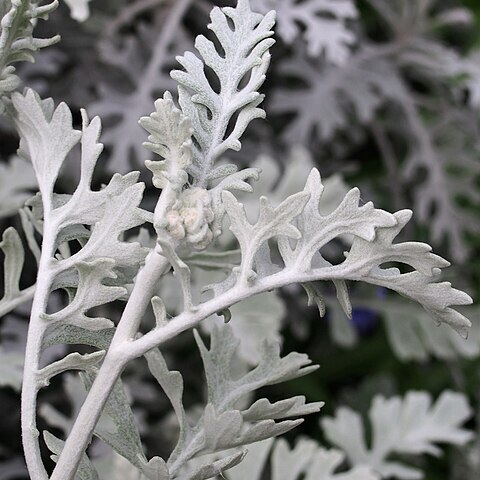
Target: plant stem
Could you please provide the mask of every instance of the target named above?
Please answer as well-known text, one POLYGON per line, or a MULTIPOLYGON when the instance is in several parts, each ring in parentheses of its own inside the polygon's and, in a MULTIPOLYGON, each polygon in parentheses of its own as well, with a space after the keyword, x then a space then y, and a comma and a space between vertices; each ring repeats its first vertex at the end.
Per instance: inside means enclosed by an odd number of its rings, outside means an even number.
POLYGON ((307 272, 297 271, 291 267, 257 281, 253 284, 239 284, 221 295, 196 306, 195 311, 187 311, 180 314, 163 327, 155 329, 123 347, 123 355, 130 361, 143 355, 150 350, 177 336, 183 332, 196 326, 203 320, 216 313, 224 310, 245 299, 261 293, 269 291, 292 284, 298 284, 315 281, 329 281, 339 279, 357 281, 361 280, 376 285, 382 285, 376 280, 371 282, 361 273, 363 265, 345 265, 341 264, 321 268, 307 272))
MULTIPOLYGON (((133 339, 137 332, 142 317, 151 299, 160 278, 170 267, 169 262, 154 250, 147 257, 144 268, 139 272, 133 290, 119 324, 111 345, 96 379, 91 388, 65 444, 51 478, 53 480, 73 480, 82 456, 90 441, 96 424, 113 388, 128 360, 122 354, 122 346, 133 339)), ((49 263, 54 254, 55 244, 55 235, 44 237, 38 276, 42 285, 37 287, 34 298, 26 355, 24 381, 22 397, 22 426, 27 464, 32 480, 47 480, 48 476, 42 462, 38 439, 39 433, 36 427, 36 404, 39 387, 36 377, 39 364, 42 340, 47 325, 41 321, 41 314, 45 313, 52 281, 49 269, 49 263)), ((153 78, 154 71, 158 68, 191 0, 180 0, 174 6, 160 38, 156 51, 147 71, 147 79, 153 78)), ((163 191, 156 210, 157 215, 163 214, 170 205, 171 193, 163 191)), ((51 208, 44 205, 45 217, 45 232, 56 232, 56 228, 48 228, 47 221, 51 208)))
MULTIPOLYGON (((160 278, 167 272, 170 267, 169 261, 154 249, 147 256, 144 266, 137 275, 133 289, 118 325, 105 359, 70 432, 50 480, 70 480, 74 478, 76 472, 82 456, 90 441, 102 411, 115 384, 129 360, 123 353, 125 348, 135 337, 138 331, 141 319, 151 300, 158 285, 160 278)), ((174 192, 170 185, 161 192, 155 211, 155 219, 164 217, 174 198, 174 192)))
POLYGON ((107 356, 91 388, 66 442, 50 480, 72 480, 75 476, 82 456, 91 440, 92 434, 110 394, 122 371, 126 363, 120 358, 115 358, 109 351, 110 355, 107 356))
POLYGON ((52 281, 49 264, 55 250, 55 235, 51 233, 57 230, 48 226, 48 212, 45 216, 45 234, 42 244, 42 255, 40 261, 38 275, 39 281, 36 288, 32 308, 28 333, 26 349, 22 388, 21 409, 22 437, 27 466, 32 480, 46 480, 48 477, 42 461, 38 439, 39 435, 36 424, 36 412, 37 396, 40 386, 36 376, 40 366, 40 357, 42 346, 42 341, 47 325, 40 316, 46 312, 52 281))
POLYGON ((159 280, 169 266, 168 261, 153 250, 147 257, 145 265, 138 275, 135 284, 104 361, 70 432, 50 480, 73 480, 82 456, 89 444, 96 425, 111 392, 129 359, 123 352, 126 345, 130 342, 137 332, 140 321, 152 297, 159 280))
MULTIPOLYGON (((109 394, 127 363, 168 340, 193 327, 209 316, 253 295, 289 284, 324 279, 346 278, 348 269, 342 266, 336 266, 321 269, 322 275, 317 274, 313 279, 311 273, 297 273, 287 269, 259 281, 255 284, 234 288, 219 296, 202 304, 194 311, 188 311, 179 315, 164 327, 154 330, 137 340, 133 340, 133 332, 141 317, 152 296, 152 290, 168 264, 165 258, 152 251, 137 279, 133 291, 99 373, 82 407, 50 480, 72 480, 78 467, 82 455, 89 443, 96 424, 107 401, 109 394), (147 285, 142 284, 141 278, 148 278, 147 285)), ((353 280, 356 272, 350 272, 353 280)))

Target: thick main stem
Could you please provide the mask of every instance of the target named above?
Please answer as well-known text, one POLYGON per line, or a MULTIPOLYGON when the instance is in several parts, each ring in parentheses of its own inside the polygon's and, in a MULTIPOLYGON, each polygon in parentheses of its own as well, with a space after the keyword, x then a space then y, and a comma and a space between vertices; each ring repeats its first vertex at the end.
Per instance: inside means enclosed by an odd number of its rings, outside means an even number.
POLYGON ((46 219, 45 226, 45 236, 43 240, 43 249, 39 267, 38 276, 41 280, 37 285, 33 301, 26 347, 22 387, 21 410, 22 438, 27 466, 32 480, 47 480, 48 476, 42 461, 38 438, 39 434, 36 423, 36 416, 37 396, 40 387, 36 376, 40 366, 40 358, 42 346, 42 341, 46 328, 46 324, 41 317, 46 311, 52 281, 48 265, 53 254, 55 242, 55 236, 51 234, 55 229, 50 228, 46 219))
MULTIPOLYGON (((141 319, 148 306, 162 276, 167 272, 170 267, 168 260, 157 253, 155 249, 148 254, 144 266, 137 275, 133 289, 118 325, 107 354, 98 374, 78 415, 52 475, 51 480, 70 480, 74 478, 76 472, 82 456, 90 441, 102 411, 115 384, 129 359, 123 353, 123 346, 133 340, 138 331, 141 319)), ((162 218, 170 207, 174 197, 174 193, 170 185, 162 191, 155 212, 155 218, 162 218)))
POLYGON ((122 346, 133 338, 138 330, 138 325, 152 297, 159 280, 169 266, 168 261, 163 257, 153 251, 147 257, 145 265, 138 275, 131 295, 118 326, 110 347, 100 370, 76 419, 71 432, 66 441, 59 459, 50 480, 70 480, 74 478, 76 472, 82 456, 89 444, 95 427, 111 392, 129 359, 122 352, 122 346))

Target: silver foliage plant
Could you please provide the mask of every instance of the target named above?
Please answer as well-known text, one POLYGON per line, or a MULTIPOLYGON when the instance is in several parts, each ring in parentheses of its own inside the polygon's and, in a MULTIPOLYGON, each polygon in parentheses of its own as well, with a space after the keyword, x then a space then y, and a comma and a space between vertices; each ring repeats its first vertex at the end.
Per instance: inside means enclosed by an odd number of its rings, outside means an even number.
MULTIPOLYGON (((348 48, 351 42, 342 43, 348 62, 333 62, 328 53, 320 58, 313 58, 303 53, 310 45, 297 41, 292 46, 293 54, 280 60, 277 67, 278 75, 295 81, 294 88, 280 88, 272 93, 270 113, 290 118, 283 132, 285 141, 306 144, 334 144, 336 135, 351 137, 370 134, 377 145, 379 156, 388 172, 388 184, 397 193, 393 203, 402 204, 408 191, 413 193, 417 221, 430 229, 432 242, 436 245, 447 243, 452 256, 463 263, 471 252, 466 236, 478 234, 478 223, 472 218, 470 210, 457 201, 459 196, 467 198, 471 204, 478 205, 478 190, 474 181, 478 173, 476 157, 478 133, 478 56, 465 54, 461 49, 445 40, 445 32, 451 33, 474 26, 473 13, 464 7, 436 0, 366 0, 382 33, 382 40, 371 39, 364 23, 353 20, 345 27, 349 33, 357 32, 354 50, 348 48), (419 183, 417 174, 426 171, 425 179, 419 183), (450 172, 455 168, 460 172, 455 175, 450 172), (397 121, 402 118, 401 127, 397 121)), ((349 10, 344 2, 312 1, 302 3, 321 13, 323 4, 332 4, 344 13, 349 10)), ((277 0, 276 4, 294 9, 297 2, 290 0, 277 0)), ((316 38, 321 38, 322 30, 316 29, 316 38)), ((265 5, 268 0, 257 0, 265 5)), ((296 18, 293 9, 290 18, 296 18)), ((316 18, 312 13, 309 22, 316 18)), ((332 18, 342 18, 339 13, 332 18)))
POLYGON ((20 81, 15 72, 15 64, 20 61, 33 61, 32 53, 59 41, 59 36, 48 39, 39 39, 33 37, 33 29, 36 19, 48 19, 48 14, 57 7, 59 1, 55 0, 44 5, 38 5, 42 2, 26 0, 3 0, 0 4, 1 30, 0 37, 0 114, 5 110, 5 97, 19 86, 20 81))
MULTIPOLYGON (((233 192, 251 192, 260 174, 259 168, 244 168, 220 160, 228 150, 241 150, 240 138, 252 120, 265 117, 260 91, 269 65, 275 14, 272 10, 263 14, 252 11, 249 0, 238 0, 236 7, 213 8, 209 26, 217 42, 198 36, 195 43, 198 54, 188 52, 177 59, 182 68, 170 73, 178 85, 178 102, 169 91, 155 102, 155 112, 139 121, 150 136, 144 146, 158 157, 145 162, 160 193, 153 212, 141 207, 144 185, 138 181, 139 173, 116 174, 99 190, 92 188, 94 170, 102 152, 100 117, 90 118, 83 109, 81 130, 74 129, 70 107, 45 100, 31 89, 11 94, 16 85, 10 81, 2 91, 3 102, 20 136, 19 157, 32 163, 39 192, 22 211, 23 225, 29 248, 38 262, 38 282, 26 292, 19 284, 25 253, 16 229, 4 232, 1 247, 5 255, 5 291, 0 306, 6 314, 34 293, 25 358, 22 391, 22 427, 25 456, 32 480, 97 479, 98 473, 86 450, 94 434, 130 463, 143 478, 160 480, 213 478, 241 463, 245 456, 244 446, 283 434, 301 423, 303 416, 320 411, 322 403, 308 403, 302 395, 270 403, 268 399, 251 400, 255 390, 306 375, 317 368, 306 355, 294 352, 281 356, 278 341, 264 341, 256 364, 234 374, 238 343, 229 325, 213 327, 208 347, 198 331, 194 332, 206 375, 208 399, 197 419, 192 423, 183 404, 184 383, 181 373, 169 369, 159 346, 218 312, 229 322, 230 307, 253 296, 292 284, 301 284, 319 306, 324 305, 318 282, 332 281, 341 307, 348 317, 352 311, 346 281, 360 281, 387 288, 421 305, 437 323, 444 323, 466 337, 471 322, 453 307, 471 304, 471 297, 439 279, 441 269, 449 265, 424 243, 394 241, 413 215, 407 209, 392 214, 361 202, 358 188, 351 189, 332 213, 321 213, 323 186, 319 172, 313 168, 302 190, 273 205, 265 196, 260 197, 257 218, 252 221, 233 192), (168 458, 145 456, 139 432, 120 378, 128 363, 144 356, 152 374, 171 404, 179 423, 178 441, 168 458), (37 395, 59 374, 79 370, 85 398, 71 420, 45 407, 39 411, 66 435, 62 438, 37 428, 37 395), (240 250, 223 281, 203 287, 211 298, 197 301, 192 293, 191 266, 215 259, 215 244, 227 222, 240 250), (172 269, 182 292, 183 309, 172 317, 158 293, 159 283, 172 269), (79 152, 81 176, 72 194, 57 193, 54 187, 68 156, 79 152), (343 262, 332 265, 322 253, 339 235, 354 238, 343 262), (73 352, 56 361, 45 362, 46 349, 61 344, 92 346, 89 353, 73 352), (150 224, 155 233, 155 244, 149 248, 140 234, 132 240, 130 230, 150 224), (126 302, 118 322, 106 317, 103 306, 116 301, 126 302), (56 465, 50 477, 41 456, 41 442, 46 444, 56 465), (151 307, 156 321, 145 333, 140 332, 141 319, 151 307), (51 299, 60 290, 68 292, 67 304, 53 309, 51 299), (389 265, 389 261, 409 266, 406 272, 389 265), (211 82, 211 70, 217 76, 218 84, 211 82)), ((430 412, 429 397, 421 394, 401 399, 378 400, 372 408, 372 419, 381 441, 368 451, 357 416, 341 410, 337 419, 323 421, 329 439, 344 451, 354 469, 338 478, 368 479, 394 472, 400 478, 415 478, 407 468, 394 466, 385 459, 391 453, 437 452, 432 442, 466 443, 470 435, 459 427, 469 414, 462 397, 444 395, 430 412), (388 432, 383 416, 403 416, 413 432, 388 432), (347 416, 356 430, 355 445, 342 437, 347 416), (381 442, 383 434, 396 442, 381 442)), ((31 38, 31 20, 48 13, 55 4, 39 8, 35 2, 3 2, 2 38, 24 38, 26 42, 2 41, 6 79, 14 73, 9 63, 18 60, 14 50, 34 50, 40 45, 31 38), (6 19, 23 12, 13 33, 6 19)), ((344 454, 333 451, 315 450, 308 457, 331 479, 344 454)), ((332 56, 331 46, 321 46, 312 39, 312 55, 323 49, 332 56)), ((337 11, 339 19, 352 17, 355 10, 337 11)), ((280 442, 274 451, 287 449, 280 442)))
POLYGON ((399 397, 385 398, 379 395, 374 398, 368 414, 371 424, 372 438, 371 447, 367 446, 363 421, 359 414, 349 408, 343 407, 337 410, 334 417, 322 419, 321 425, 328 441, 337 448, 325 449, 309 438, 300 438, 292 449, 284 439, 277 440, 269 439, 251 446, 251 452, 239 466, 233 468, 224 475, 229 480, 239 480, 244 479, 261 480, 267 464, 270 464, 270 480, 298 480, 302 478, 310 480, 377 480, 381 478, 391 478, 403 480, 411 480, 423 478, 421 470, 396 461, 387 460, 390 455, 395 454, 421 455, 426 452, 436 456, 441 453, 436 443, 441 442, 462 445, 472 438, 472 433, 459 427, 471 414, 470 408, 462 395, 448 391, 444 392, 434 405, 428 393, 412 391, 403 398, 399 397), (336 473, 337 468, 346 460, 351 468, 348 472, 336 473), (398 418, 398 422, 394 422, 391 418, 398 418))

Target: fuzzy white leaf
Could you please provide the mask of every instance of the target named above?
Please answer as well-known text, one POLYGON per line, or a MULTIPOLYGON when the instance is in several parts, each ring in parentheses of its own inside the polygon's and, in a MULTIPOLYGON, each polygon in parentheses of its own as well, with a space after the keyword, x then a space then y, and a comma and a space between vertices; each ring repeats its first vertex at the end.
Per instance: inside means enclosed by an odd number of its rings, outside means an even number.
POLYGON ((62 359, 48 365, 37 372, 37 376, 40 384, 43 386, 48 386, 52 377, 69 370, 87 370, 98 364, 103 358, 105 354, 105 351, 100 351, 89 354, 81 355, 79 353, 75 352, 68 355, 62 359))
POLYGON ((460 427, 471 415, 471 410, 464 395, 447 391, 442 394, 434 405, 428 392, 410 392, 404 398, 396 397, 389 399, 378 396, 373 400, 369 415, 372 426, 372 445, 369 449, 366 442, 364 427, 360 416, 348 408, 343 407, 338 410, 335 417, 323 419, 321 423, 328 440, 346 452, 350 464, 358 466, 368 466, 385 476, 406 480, 423 478, 420 471, 402 464, 388 461, 389 455, 399 453, 419 455, 425 453, 439 455, 442 451, 434 444, 443 443, 463 445, 473 437, 471 432, 460 427))
POLYGON ((282 358, 279 354, 279 347, 277 342, 265 341, 261 354, 260 363, 248 373, 238 379, 232 379, 229 373, 239 341, 235 338, 229 325, 225 325, 220 328, 215 327, 212 332, 210 350, 208 350, 196 331, 195 336, 201 353, 205 368, 209 393, 209 400, 217 410, 222 411, 235 405, 237 401, 249 393, 263 386, 275 384, 305 375, 317 369, 317 366, 311 366, 307 356, 293 352, 282 358))
POLYGON ((72 115, 65 103, 55 109, 51 100, 43 101, 30 90, 23 95, 14 94, 13 101, 18 113, 16 120, 21 134, 21 149, 32 161, 42 193, 43 206, 32 205, 32 217, 43 216, 53 230, 47 233, 56 241, 55 247, 62 253, 51 260, 49 267, 50 274, 53 279, 51 289, 62 288, 76 289, 75 296, 69 305, 62 310, 51 315, 40 313, 39 317, 58 323, 69 323, 78 327, 100 330, 112 327, 111 320, 98 318, 95 322, 84 314, 90 308, 114 301, 127 295, 124 285, 131 282, 147 252, 139 243, 123 241, 124 231, 138 226, 151 219, 151 215, 137 208, 142 199, 144 185, 136 182, 139 174, 133 173, 125 176, 115 175, 107 186, 97 192, 91 189, 93 172, 104 145, 98 142, 101 130, 101 123, 98 117, 90 121, 85 111, 82 111, 82 132, 72 129, 72 115), (80 180, 74 194, 59 196, 53 193, 55 181, 67 154, 81 140, 81 165, 80 180), (72 256, 67 248, 62 250, 62 243, 80 238, 83 247, 72 256), (123 209, 117 208, 121 201, 123 209))
MULTIPOLYGON (((374 208, 371 202, 359 207, 360 195, 358 189, 353 189, 349 192, 336 210, 329 215, 323 217, 319 212, 319 205, 323 188, 318 171, 313 170, 306 184, 305 193, 309 193, 309 201, 297 219, 298 230, 303 234, 296 244, 285 238, 278 239, 280 252, 287 267, 303 272, 312 272, 313 278, 322 271, 330 272, 332 280, 337 282, 337 290, 341 303, 348 313, 350 309, 345 286, 339 281, 348 279, 370 283, 389 288, 419 303, 439 322, 445 322, 465 336, 471 323, 461 314, 450 307, 472 304, 472 300, 466 293, 453 289, 449 282, 436 282, 440 269, 450 265, 447 261, 432 253, 430 245, 413 242, 393 244, 394 239, 404 227, 411 217, 411 211, 401 211, 393 214, 374 208), (350 234, 354 237, 351 249, 346 255, 347 259, 339 265, 332 265, 321 256, 320 249, 333 239, 344 234, 350 234), (389 262, 399 262, 412 267, 414 272, 402 274, 396 269, 381 269, 382 264, 389 262)), ((320 302, 320 311, 324 311, 324 307, 320 302)))
POLYGON ((32 162, 42 194, 47 197, 52 195, 54 185, 64 161, 71 150, 79 141, 82 133, 72 128, 72 115, 67 105, 62 102, 53 112, 52 104, 46 101, 41 101, 34 91, 29 89, 24 95, 16 93, 12 96, 13 104, 17 112, 15 122, 21 137, 19 154, 32 162))
POLYGON ((157 348, 145 354, 147 360, 149 369, 170 401, 177 417, 180 427, 179 438, 173 454, 178 450, 184 448, 187 438, 190 434, 190 428, 187 422, 186 414, 183 405, 183 376, 177 371, 170 371, 161 353, 157 348))
POLYGON ((205 187, 215 161, 228 149, 239 150, 241 146, 239 139, 251 121, 256 118, 264 118, 265 112, 257 106, 264 100, 258 91, 264 81, 270 58, 268 50, 275 41, 269 37, 273 36, 274 13, 270 12, 265 16, 251 12, 248 0, 239 0, 236 8, 227 7, 222 9, 216 7, 212 10, 209 28, 216 36, 224 52, 224 56, 217 51, 214 43, 202 35, 196 38, 195 45, 203 60, 189 51, 177 59, 186 71, 175 70, 170 74, 179 84, 179 101, 184 114, 190 118, 198 147, 194 148, 194 160, 190 170, 195 180, 194 186, 205 187), (214 91, 205 74, 205 65, 213 69, 220 83, 219 92, 214 91), (227 135, 227 128, 231 118, 235 118, 233 129, 227 135), (240 84, 247 74, 251 75, 246 85, 240 84), (233 22, 233 29, 229 26, 229 21, 233 22))
POLYGON ((375 239, 376 228, 396 225, 396 219, 392 214, 375 208, 371 202, 359 207, 360 193, 358 189, 353 189, 348 192, 341 204, 331 213, 326 216, 320 214, 319 207, 323 190, 319 172, 314 168, 309 176, 304 190, 309 196, 309 200, 302 213, 298 218, 297 222, 302 235, 294 249, 290 247, 288 240, 280 239, 280 246, 283 258, 287 265, 296 264, 299 269, 306 271, 313 267, 314 256, 319 255, 318 251, 330 241, 341 235, 350 234, 368 241, 375 239))
POLYGON ((240 245, 242 253, 242 261, 240 269, 241 281, 247 280, 251 281, 255 279, 256 275, 252 268, 255 255, 262 245, 269 239, 273 237, 282 236, 298 239, 302 236, 300 231, 290 222, 300 214, 307 202, 310 195, 308 192, 300 192, 289 197, 277 207, 273 207, 266 197, 261 197, 259 218, 255 224, 251 225, 247 218, 243 207, 230 192, 225 191, 222 196, 224 205, 230 221, 230 229, 235 235, 240 245))
POLYGON ((4 96, 9 94, 18 87, 21 82, 15 73, 15 68, 11 65, 20 61, 35 61, 32 54, 40 49, 56 43, 61 39, 58 35, 49 39, 33 38, 33 27, 38 19, 47 19, 49 14, 57 8, 59 2, 55 0, 40 7, 36 2, 29 0, 6 0, 1 4, 0 14, 2 15, 0 29, 0 114, 3 114, 5 109, 4 96))
POLYGON ((356 467, 346 472, 334 473, 344 462, 345 455, 337 450, 327 450, 321 447, 313 440, 301 438, 296 443, 295 447, 291 449, 286 441, 282 439, 274 441, 273 449, 271 440, 250 445, 245 460, 238 466, 226 473, 227 480, 242 480, 246 478, 250 480, 260 480, 267 464, 269 453, 271 453, 270 470, 269 480, 297 480, 301 479, 312 480, 380 480, 378 476, 368 467, 356 467))
MULTIPOLYGON (((238 340, 234 337, 230 325, 225 325, 220 328, 215 327, 212 333, 209 351, 196 330, 194 333, 204 364, 208 388, 208 402, 203 415, 195 426, 191 428, 185 442, 177 447, 167 462, 174 478, 185 462, 194 458, 197 465, 202 460, 197 456, 202 453, 215 452, 237 447, 285 433, 301 423, 303 419, 289 420, 283 419, 320 411, 322 403, 305 404, 305 400, 299 397, 290 402, 271 404, 266 401, 258 402, 250 409, 238 410, 237 403, 256 389, 281 382, 307 374, 316 369, 305 355, 292 353, 280 359, 278 345, 271 342, 265 341, 259 365, 238 378, 232 376, 232 363, 238 347, 238 340)), ((177 372, 172 372, 164 378, 164 383, 170 374, 177 372)), ((178 405, 178 398, 173 401, 178 405)))
POLYGON ((111 260, 106 259, 88 263, 84 262, 75 264, 79 274, 78 287, 73 301, 63 309, 56 313, 42 316, 46 321, 58 323, 67 323, 79 327, 92 330, 100 330, 113 327, 111 320, 104 318, 97 318, 87 317, 86 312, 91 308, 108 303, 121 298, 126 294, 126 290, 121 287, 109 286, 103 284, 104 278, 117 278, 111 270, 114 264, 111 260))
POLYGON ((410 219, 411 211, 401 211, 394 214, 398 224, 391 227, 379 228, 375 239, 369 242, 359 237, 355 238, 345 264, 346 266, 356 264, 360 267, 354 277, 359 280, 389 288, 419 303, 433 316, 436 321, 446 323, 466 337, 471 322, 450 306, 467 305, 472 304, 472 299, 465 293, 453 288, 449 282, 436 282, 440 269, 450 265, 447 261, 432 253, 430 245, 413 242, 408 242, 396 244, 392 243, 394 239, 410 219), (413 267, 415 271, 403 274, 396 268, 382 269, 380 265, 390 261, 397 261, 413 267))
POLYGON ((188 179, 187 170, 192 160, 192 142, 191 137, 193 132, 191 128, 190 120, 186 117, 175 107, 171 94, 166 92, 163 98, 155 102, 156 111, 148 117, 142 117, 139 124, 151 134, 143 146, 165 159, 161 161, 147 161, 146 165, 153 173, 153 182, 155 187, 162 189, 170 182, 177 191, 181 189, 188 179))

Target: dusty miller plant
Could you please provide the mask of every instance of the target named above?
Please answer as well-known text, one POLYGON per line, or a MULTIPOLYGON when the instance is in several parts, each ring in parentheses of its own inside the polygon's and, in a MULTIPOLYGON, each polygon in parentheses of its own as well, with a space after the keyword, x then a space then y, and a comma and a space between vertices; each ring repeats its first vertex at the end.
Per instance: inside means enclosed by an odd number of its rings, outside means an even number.
MULTIPOLYGON (((407 209, 392 214, 360 201, 359 189, 350 190, 332 214, 319 213, 324 188, 319 172, 313 168, 303 189, 274 205, 265 197, 259 198, 258 217, 253 221, 232 192, 253 190, 251 183, 261 175, 258 168, 239 168, 221 159, 228 150, 241 150, 240 138, 252 120, 265 117, 260 91, 269 65, 275 13, 253 13, 248 0, 239 0, 236 7, 213 8, 210 27, 216 42, 200 35, 194 44, 199 54, 188 52, 177 59, 181 67, 170 74, 178 84, 178 103, 169 91, 155 102, 155 112, 139 121, 149 135, 145 147, 161 159, 146 160, 146 166, 153 174, 153 185, 161 191, 152 213, 140 207, 144 188, 137 171, 115 176, 100 190, 92 189, 92 176, 102 151, 100 117, 90 118, 83 109, 81 130, 74 129, 71 110, 64 102, 56 107, 51 99, 43 99, 31 89, 12 93, 17 86, 11 63, 24 58, 24 53, 53 41, 37 42, 31 36, 33 19, 46 15, 56 4, 40 7, 34 1, 3 1, 1 42, 3 65, 2 103, 20 135, 19 156, 32 164, 40 192, 23 209, 23 227, 38 268, 27 341, 22 388, 22 433, 28 470, 32 480, 96 479, 99 475, 86 453, 93 434, 108 444, 146 478, 160 480, 212 478, 239 464, 245 456, 244 446, 283 434, 302 422, 302 416, 320 411, 322 403, 308 403, 300 396, 274 402, 262 398, 252 403, 251 394, 260 388, 303 376, 317 369, 305 354, 293 353, 281 357, 278 343, 265 340, 257 364, 236 376, 233 371, 238 342, 229 325, 213 328, 208 347, 198 332, 194 332, 206 375, 208 398, 200 417, 192 424, 183 405, 183 379, 180 373, 169 369, 159 346, 218 312, 229 322, 231 306, 255 295, 295 283, 302 285, 312 300, 325 309, 318 282, 333 281, 339 302, 348 317, 352 311, 346 281, 360 281, 390 289, 421 305, 437 323, 445 323, 465 337, 471 323, 452 307, 471 304, 470 296, 439 280, 440 270, 449 264, 421 242, 393 243, 412 215, 407 209), (120 377, 128 363, 144 355, 152 374, 171 403, 179 425, 178 442, 168 458, 147 458, 120 377), (57 375, 78 370, 87 395, 71 424, 59 423, 67 433, 63 439, 37 429, 37 396, 57 375), (211 266, 226 253, 215 253, 215 244, 227 222, 238 243, 241 254, 222 282, 203 286, 210 298, 195 303, 191 286, 191 265, 205 261, 211 266), (183 311, 171 317, 158 293, 159 282, 172 269, 183 294, 183 311), (80 178, 72 194, 55 193, 55 184, 68 156, 75 150, 80 150, 80 178), (332 265, 321 251, 337 237, 346 235, 354 238, 343 262, 332 265), (60 344, 92 346, 91 353, 73 352, 55 361, 45 362, 47 348, 60 344), (126 302, 120 319, 116 323, 101 315, 102 306, 115 301, 126 302), (128 235, 130 230, 149 224, 155 233, 154 247, 128 235), (49 448, 56 465, 50 477, 41 456, 41 441, 49 448), (68 294, 68 305, 55 309, 49 300, 61 289, 68 294), (140 322, 150 307, 156 320, 147 332, 140 332, 140 322), (391 262, 407 265, 406 271, 387 265, 391 262), (219 82, 212 82, 212 70, 219 82)), ((1 245, 5 255, 5 292, 0 304, 3 313, 15 308, 27 293, 18 286, 25 255, 17 230, 10 228, 4 233, 1 245)), ((468 416, 462 412, 451 420, 428 411, 430 399, 422 397, 412 401, 426 418, 424 428, 447 433, 419 438, 418 452, 431 451, 430 441, 466 442, 469 434, 455 429, 468 416)), ((391 451, 369 454, 363 444, 363 431, 359 427, 357 451, 338 436, 337 424, 345 419, 345 412, 336 420, 325 421, 333 443, 340 446, 358 467, 351 474, 363 472, 366 479, 392 466, 381 462, 391 451)), ((332 453, 330 474, 344 458, 332 453)), ((391 412, 401 411, 400 400, 392 400, 391 412)), ((316 52, 330 47, 313 44, 312 53, 316 52)))
MULTIPOLYGON (((417 222, 429 228, 431 242, 440 247, 447 243, 451 255, 459 262, 464 262, 471 251, 467 238, 478 233, 476 220, 472 221, 471 209, 465 208, 458 198, 468 199, 468 205, 478 205, 478 194, 475 181, 478 175, 477 149, 478 127, 477 123, 478 55, 465 53, 457 43, 448 41, 449 37, 474 26, 473 12, 463 6, 466 2, 445 2, 433 0, 368 0, 362 3, 375 18, 370 29, 367 20, 345 26, 344 19, 355 18, 353 2, 340 2, 277 0, 279 12, 288 11, 284 24, 291 18, 305 26, 305 35, 310 35, 310 43, 293 42, 294 54, 281 59, 277 65, 278 75, 295 81, 293 88, 280 88, 271 95, 270 113, 289 117, 283 133, 285 141, 315 146, 335 144, 336 136, 346 136, 352 143, 371 135, 386 169, 389 187, 394 191, 393 208, 401 208, 408 192, 412 192, 417 222), (333 59, 325 45, 325 56, 313 58, 304 53, 310 51, 312 38, 321 45, 324 29, 311 27, 322 11, 332 12, 329 21, 332 26, 341 22, 330 37, 336 55, 333 59), (424 169, 426 178, 419 183, 418 173, 424 169), (355 49, 347 48, 355 41, 355 49), (398 117, 404 119, 399 127, 398 117), (382 39, 378 40, 378 28, 382 39), (344 58, 339 62, 334 58, 344 58)), ((261 9, 272 0, 256 0, 261 9)), ((296 30, 289 28, 291 42, 296 30)))

